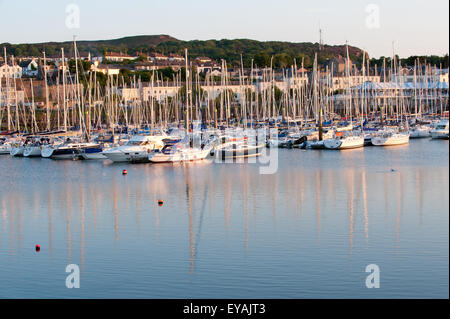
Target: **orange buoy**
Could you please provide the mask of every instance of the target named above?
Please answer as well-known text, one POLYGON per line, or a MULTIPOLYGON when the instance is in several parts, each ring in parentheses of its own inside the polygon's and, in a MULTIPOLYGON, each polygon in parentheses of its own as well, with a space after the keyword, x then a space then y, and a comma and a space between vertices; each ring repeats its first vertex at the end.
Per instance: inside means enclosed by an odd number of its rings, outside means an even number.
POLYGON ((161 206, 163 205, 163 200, 159 199, 158 201, 158 205, 161 206))
POLYGON ((38 244, 36 244, 35 249, 38 253, 40 250, 40 245, 38 244))
POLYGON ((123 175, 127 175, 127 171, 125 168, 122 173, 123 175))

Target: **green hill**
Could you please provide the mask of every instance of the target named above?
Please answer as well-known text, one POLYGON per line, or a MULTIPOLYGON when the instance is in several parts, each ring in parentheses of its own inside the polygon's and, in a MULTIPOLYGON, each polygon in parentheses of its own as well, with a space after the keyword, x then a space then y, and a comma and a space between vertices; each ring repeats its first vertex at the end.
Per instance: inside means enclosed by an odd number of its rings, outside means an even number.
MULTIPOLYGON (((83 55, 89 52, 93 55, 101 55, 106 51, 124 52, 134 54, 157 52, 166 54, 173 53, 184 54, 184 48, 188 48, 190 57, 206 56, 219 61, 224 58, 231 65, 240 65, 241 55, 245 66, 249 66, 252 60, 259 66, 269 66, 273 56, 273 66, 278 67, 285 67, 293 64, 295 58, 299 67, 303 58, 305 67, 311 67, 315 52, 318 53, 318 58, 320 65, 331 57, 339 55, 346 56, 345 45, 334 46, 326 45, 319 51, 319 43, 297 43, 274 41, 265 42, 247 39, 219 40, 202 40, 182 41, 167 35, 142 35, 109 40, 85 41, 77 41, 78 51, 83 55)), ((67 56, 73 56, 73 44, 70 40, 66 42, 52 42, 28 44, 14 44, 4 43, 0 45, 7 48, 7 53, 17 57, 30 56, 41 56, 44 49, 48 57, 59 57, 63 46, 67 56)), ((355 47, 349 46, 350 58, 359 65, 362 59, 362 51, 355 47)))

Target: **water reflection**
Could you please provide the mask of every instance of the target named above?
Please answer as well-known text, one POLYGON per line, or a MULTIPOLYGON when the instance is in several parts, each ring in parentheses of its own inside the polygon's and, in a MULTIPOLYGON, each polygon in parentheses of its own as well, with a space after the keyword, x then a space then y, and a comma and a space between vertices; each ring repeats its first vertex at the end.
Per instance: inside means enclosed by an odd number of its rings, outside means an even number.
POLYGON ((254 277, 266 275, 264 265, 280 274, 290 271, 288 265, 305 263, 312 268, 321 268, 319 251, 333 259, 334 254, 346 255, 341 260, 359 261, 364 250, 367 254, 363 257, 368 259, 379 251, 391 250, 415 258, 416 243, 420 240, 422 246, 437 247, 443 242, 425 242, 441 231, 449 217, 438 213, 448 210, 448 166, 419 166, 406 162, 404 167, 397 163, 395 171, 391 170, 392 163, 375 167, 364 165, 365 152, 291 152, 284 156, 303 156, 300 163, 291 158, 282 158, 279 172, 274 175, 259 175, 257 165, 245 163, 238 164, 134 165, 127 166, 128 176, 121 176, 121 166, 89 162, 84 163, 43 161, 39 164, 52 166, 50 183, 39 182, 39 175, 31 183, 25 177, 15 176, 15 187, 4 188, 0 194, 0 252, 6 251, 11 258, 0 258, 0 266, 9 267, 15 260, 20 263, 36 233, 47 239, 51 263, 57 263, 62 258, 68 262, 80 264, 82 273, 94 262, 101 263, 96 255, 108 256, 108 249, 114 252, 112 258, 133 258, 126 266, 132 271, 139 271, 139 267, 149 267, 156 274, 166 271, 182 281, 187 274, 193 283, 206 274, 220 276, 221 265, 226 265, 227 271, 233 267, 254 277), (310 155, 313 161, 324 161, 333 156, 341 158, 345 161, 334 165, 335 158, 326 163, 306 164, 310 155), (157 201, 164 198, 164 206, 159 208, 157 201), (155 259, 166 261, 162 267, 155 259))

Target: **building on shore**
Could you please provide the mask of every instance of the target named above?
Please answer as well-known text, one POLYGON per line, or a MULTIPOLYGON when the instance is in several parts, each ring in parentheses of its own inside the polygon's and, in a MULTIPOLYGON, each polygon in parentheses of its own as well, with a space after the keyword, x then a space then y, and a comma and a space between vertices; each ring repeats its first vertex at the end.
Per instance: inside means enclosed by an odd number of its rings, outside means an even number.
POLYGON ((137 59, 139 57, 137 56, 125 54, 121 52, 117 53, 118 52, 106 52, 104 58, 106 60, 114 62, 122 62, 125 60, 130 60, 132 61, 137 59))

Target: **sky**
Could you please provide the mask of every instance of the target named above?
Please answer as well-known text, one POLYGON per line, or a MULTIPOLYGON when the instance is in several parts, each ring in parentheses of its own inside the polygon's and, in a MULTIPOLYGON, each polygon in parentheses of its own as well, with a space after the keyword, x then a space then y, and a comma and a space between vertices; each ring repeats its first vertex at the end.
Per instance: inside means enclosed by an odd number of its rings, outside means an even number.
POLYGON ((0 0, 0 43, 35 43, 51 41, 70 41, 75 34, 79 40, 98 40, 119 38, 124 36, 166 34, 181 40, 233 39, 244 38, 266 41, 319 42, 319 29, 322 29, 324 44, 336 45, 348 43, 367 51, 371 57, 392 56, 393 50, 402 57, 413 55, 442 55, 449 52, 449 0, 343 0, 339 1, 325 0, 188 0, 68 0, 42 0, 36 1, 14 0, 0 0))

